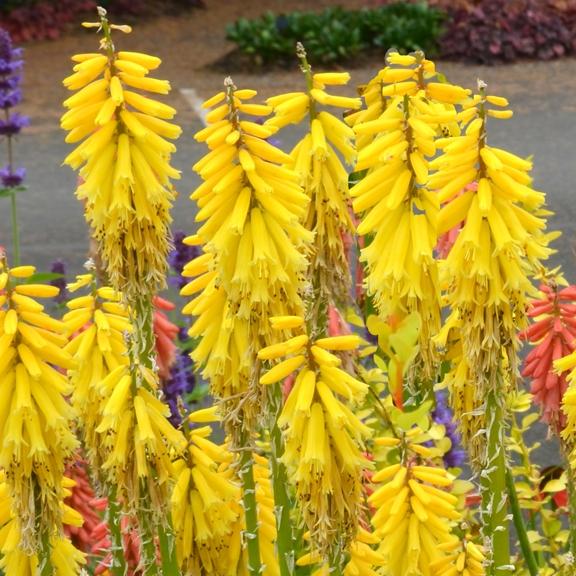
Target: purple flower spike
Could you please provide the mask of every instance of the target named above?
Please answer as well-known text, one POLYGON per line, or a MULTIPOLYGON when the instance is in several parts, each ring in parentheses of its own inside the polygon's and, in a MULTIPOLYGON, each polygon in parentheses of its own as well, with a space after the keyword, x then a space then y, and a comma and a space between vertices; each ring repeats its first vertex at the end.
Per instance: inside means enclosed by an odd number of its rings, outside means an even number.
MULTIPOLYGON (((11 138, 19 133, 23 128, 29 124, 29 118, 11 110, 22 101, 22 93, 20 88, 21 76, 20 72, 23 62, 21 58, 22 51, 13 47, 11 38, 7 31, 0 28, 0 138, 6 137, 10 157, 11 155, 11 138)), ((0 170, 0 188, 14 188, 21 185, 25 177, 25 169, 17 168, 12 165, 9 165, 0 170)))
POLYGON ((0 136, 13 136, 19 133, 23 127, 29 126, 29 118, 18 113, 13 113, 5 120, 0 118, 0 136))
POLYGON ((193 390, 195 383, 193 371, 193 363, 189 355, 186 351, 179 350, 175 361, 172 366, 170 379, 164 385, 164 393, 171 410, 171 414, 170 421, 176 426, 181 425, 181 418, 178 409, 178 401, 193 390))
POLYGON ((185 245, 183 241, 186 235, 183 231, 176 231, 173 236, 174 244, 174 248, 168 256, 168 262, 170 266, 176 274, 176 276, 170 276, 169 281, 172 285, 180 289, 187 283, 187 280, 181 276, 184 266, 191 260, 200 254, 198 247, 185 245))
POLYGON ((436 406, 432 414, 433 419, 439 424, 445 425, 446 435, 451 441, 451 448, 443 457, 445 465, 450 468, 455 467, 460 467, 465 464, 467 457, 465 450, 462 448, 460 435, 457 430, 457 426, 454 421, 452 412, 447 403, 447 396, 445 392, 439 391, 436 396, 436 406))
POLYGON ((12 188, 17 187, 21 185, 25 177, 26 172, 24 168, 20 167, 12 170, 7 166, 0 170, 0 187, 7 188, 12 188))

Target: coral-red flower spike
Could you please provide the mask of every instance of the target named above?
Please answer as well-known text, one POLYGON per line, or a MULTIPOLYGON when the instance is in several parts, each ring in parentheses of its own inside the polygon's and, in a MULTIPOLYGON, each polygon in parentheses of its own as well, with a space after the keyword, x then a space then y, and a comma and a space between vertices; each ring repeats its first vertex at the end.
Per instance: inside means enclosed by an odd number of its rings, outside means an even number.
POLYGON ((576 286, 561 288, 552 282, 540 286, 542 298, 531 303, 528 315, 534 322, 519 336, 535 346, 525 359, 522 375, 531 379, 531 391, 535 398, 535 402, 541 406, 543 419, 557 432, 561 431, 565 424, 565 417, 560 408, 563 396, 567 387, 567 372, 559 373, 554 372, 553 362, 573 352, 576 347, 576 286))

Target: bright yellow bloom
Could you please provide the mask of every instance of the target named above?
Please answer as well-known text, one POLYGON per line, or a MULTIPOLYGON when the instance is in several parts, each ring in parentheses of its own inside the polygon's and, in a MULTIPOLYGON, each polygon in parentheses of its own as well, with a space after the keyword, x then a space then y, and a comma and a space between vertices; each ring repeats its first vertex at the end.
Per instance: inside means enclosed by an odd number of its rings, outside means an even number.
POLYGON ((24 267, 16 268, 14 274, 3 259, 0 263, 0 274, 4 274, 4 296, 0 309, 0 433, 0 469, 4 470, 12 499, 12 508, 19 524, 25 528, 19 545, 28 555, 40 547, 40 533, 52 533, 62 526, 61 502, 63 498, 61 487, 65 461, 77 448, 77 441, 71 430, 75 412, 65 399, 73 391, 60 371, 75 367, 74 359, 63 349, 67 342, 65 325, 46 314, 36 298, 50 297, 54 293, 48 286, 28 284, 23 290, 18 279, 24 277, 24 267))
POLYGON ((437 153, 435 142, 444 129, 453 129, 448 122, 457 120, 453 108, 430 99, 424 79, 434 74, 430 61, 412 56, 407 60, 397 61, 392 53, 389 66, 378 73, 365 92, 366 109, 347 118, 358 138, 358 158, 355 171, 367 171, 365 176, 351 188, 354 210, 362 219, 356 231, 371 241, 361 252, 361 260, 366 263, 366 288, 373 297, 381 318, 417 311, 422 321, 420 334, 421 370, 416 371, 428 382, 434 382, 439 361, 432 338, 440 329, 440 285, 434 251, 437 242, 439 204, 437 195, 429 182, 429 159, 437 153), (405 61, 411 63, 408 68, 393 67, 405 61), (413 78, 406 82, 395 83, 398 78, 413 78))
POLYGON ((76 368, 67 372, 73 386, 72 403, 82 417, 79 422, 83 432, 85 446, 94 471, 98 474, 110 448, 110 439, 97 434, 96 429, 100 423, 103 406, 107 399, 105 381, 111 374, 128 366, 129 361, 125 335, 133 331, 126 307, 121 303, 121 295, 110 288, 97 288, 92 274, 77 278, 77 282, 67 287, 72 292, 83 285, 91 286, 91 294, 69 300, 67 306, 70 310, 62 319, 73 336, 65 348, 76 360, 76 368))
POLYGON ((465 439, 470 440, 470 447, 475 457, 480 457, 484 445, 483 436, 475 432, 486 427, 486 421, 476 409, 483 405, 488 390, 512 385, 517 364, 517 333, 526 323, 527 296, 534 292, 530 279, 541 267, 540 261, 551 253, 547 245, 551 237, 544 233, 546 222, 543 209, 544 194, 531 188, 531 163, 503 150, 488 146, 486 132, 486 108, 490 100, 482 90, 461 113, 465 127, 461 136, 444 138, 436 142, 443 153, 429 164, 436 170, 429 182, 438 192, 442 207, 438 222, 440 234, 462 223, 462 228, 443 265, 444 282, 447 287, 447 303, 453 308, 449 325, 459 331, 459 352, 452 354, 457 359, 447 380, 457 385, 452 391, 452 402, 465 439), (474 418, 466 417, 467 407, 474 409, 474 418))
POLYGON ((375 534, 380 540, 379 552, 385 557, 388 573, 398 576, 408 576, 414 574, 431 575, 431 564, 445 557, 444 547, 458 542, 458 538, 451 533, 451 523, 460 519, 461 515, 456 508, 458 498, 443 489, 451 486, 452 480, 444 469, 427 466, 409 466, 392 464, 378 471, 373 480, 384 483, 375 490, 368 499, 370 503, 376 510, 372 518, 375 534))
POLYGON ((82 180, 76 192, 77 197, 85 203, 85 213, 99 246, 110 281, 116 290, 121 290, 129 297, 144 293, 151 294, 163 286, 169 242, 170 210, 175 193, 169 179, 179 178, 179 173, 170 164, 170 157, 176 148, 167 140, 179 137, 180 128, 168 122, 176 113, 173 108, 131 90, 135 88, 144 92, 167 94, 171 88, 168 82, 147 77, 149 72, 158 67, 160 60, 152 56, 131 52, 115 52, 109 36, 110 28, 105 17, 102 22, 105 36, 101 46, 105 53, 72 58, 76 63, 73 74, 63 81, 66 88, 78 91, 63 103, 69 110, 62 116, 61 127, 69 132, 66 141, 70 143, 82 142, 67 156, 65 163, 78 170, 82 180))
MULTIPOLYGON (((360 528, 355 538, 351 543, 347 551, 350 558, 345 567, 343 572, 344 576, 373 576, 379 572, 375 571, 380 567, 385 566, 386 561, 383 555, 372 547, 381 541, 373 534, 362 528, 360 528)), ((315 552, 311 552, 304 555, 297 560, 297 566, 305 566, 322 562, 322 557, 315 552)), ((328 564, 323 564, 322 567, 313 572, 313 576, 329 576, 331 572, 328 564)))
POLYGON ((228 400, 223 414, 230 414, 238 405, 242 396, 252 389, 253 402, 243 402, 243 423, 248 430, 256 413, 260 412, 258 386, 255 380, 256 351, 283 338, 284 333, 273 330, 268 320, 272 316, 299 314, 303 311, 300 292, 307 266, 304 250, 312 235, 301 224, 308 201, 294 172, 280 165, 290 158, 265 140, 276 130, 241 119, 243 114, 268 115, 270 107, 247 102, 256 95, 254 91, 237 90, 228 78, 225 91, 204 103, 210 109, 207 127, 195 135, 196 140, 206 143, 211 151, 193 166, 204 181, 191 196, 199 205, 196 221, 203 222, 196 235, 204 245, 204 253, 184 267, 184 276, 195 277, 181 291, 181 295, 194 297, 182 310, 197 317, 188 334, 201 338, 191 357, 203 368, 203 375, 210 381, 213 394, 218 398, 228 400))
MULTIPOLYGON (((261 561, 264 567, 263 576, 279 576, 280 572, 275 544, 277 536, 276 523, 276 515, 275 505, 270 474, 270 464, 268 459, 255 453, 253 470, 256 488, 256 497, 258 512, 258 533, 261 561)), ((244 561, 248 562, 247 553, 244 561)))
MULTIPOLYGON (((311 547, 320 554, 320 559, 327 559, 330 549, 344 549, 354 538, 358 529, 358 520, 362 499, 362 471, 370 466, 363 453, 363 442, 370 434, 370 430, 354 413, 350 407, 359 403, 367 392, 367 385, 341 368, 342 361, 337 351, 345 344, 350 348, 350 336, 335 338, 325 338, 312 343, 303 338, 295 345, 284 343, 286 353, 295 355, 284 360, 262 375, 260 382, 266 384, 282 379, 296 371, 297 375, 278 421, 283 433, 285 448, 283 459, 291 483, 295 488, 299 512, 310 533, 311 547)), ((266 357, 271 346, 260 351, 260 356, 266 357)))
POLYGON ((310 256, 310 277, 315 278, 315 297, 344 305, 349 301, 350 275, 345 235, 353 235, 354 228, 350 213, 350 198, 348 188, 348 174, 341 161, 339 155, 349 164, 353 163, 356 156, 353 131, 341 119, 330 112, 321 109, 322 106, 333 106, 345 109, 358 109, 361 103, 360 99, 336 96, 326 93, 324 89, 326 85, 344 85, 349 81, 349 75, 344 73, 328 73, 312 74, 301 45, 297 50, 309 87, 307 92, 296 92, 272 97, 266 101, 274 108, 274 117, 266 121, 265 125, 276 128, 299 123, 308 115, 310 122, 310 129, 304 137, 293 149, 285 165, 298 174, 299 182, 310 199, 305 219, 306 228, 314 232, 314 241, 310 256))
POLYGON ((89 458, 102 482, 115 487, 129 510, 135 511, 145 496, 149 496, 156 511, 165 507, 172 467, 172 456, 182 453, 186 443, 185 438, 169 421, 170 409, 158 397, 158 377, 153 370, 130 361, 131 352, 126 340, 133 337, 133 323, 119 293, 109 287, 97 287, 92 277, 84 275, 72 285, 72 289, 90 285, 90 294, 71 299, 67 304, 70 311, 63 317, 69 331, 76 334, 65 348, 77 359, 78 367, 69 371, 70 380, 75 385, 72 401, 82 415, 82 429, 89 458))
MULTIPOLYGON (((4 472, 0 472, 0 568, 7 574, 12 574, 20 576, 37 576, 40 563, 37 553, 26 550, 23 535, 24 531, 20 520, 12 515, 10 491, 4 472)), ((49 531, 50 560, 56 574, 64 576, 78 576, 82 567, 86 562, 85 555, 74 547, 70 540, 61 536, 53 527, 46 527, 49 531)), ((60 501, 64 523, 70 525, 81 526, 83 521, 81 516, 60 501)), ((61 493, 64 497, 69 495, 69 491, 63 489, 61 493)))
POLYGON ((174 463, 175 484, 170 503, 172 523, 176 538, 176 548, 179 565, 183 574, 213 574, 217 576, 233 576, 237 574, 241 556, 241 541, 242 509, 240 505, 241 492, 239 486, 235 483, 230 466, 233 457, 226 447, 213 443, 209 438, 211 430, 208 426, 190 430, 188 447, 182 457, 174 463))
POLYGON ((431 563, 430 567, 432 571, 433 576, 484 576, 485 572, 485 557, 482 548, 471 541, 462 542, 458 541, 440 545, 439 547, 443 552, 447 552, 447 555, 431 563))
POLYGON ((158 398, 158 376, 151 370, 142 366, 131 370, 129 366, 120 365, 101 382, 101 393, 105 399, 102 403, 100 422, 95 432, 101 435, 106 458, 101 467, 110 484, 117 486, 118 494, 123 497, 126 507, 133 512, 141 512, 141 498, 150 497, 154 511, 161 512, 167 505, 168 491, 172 468, 173 457, 182 453, 186 446, 185 436, 169 422, 170 408, 158 398))

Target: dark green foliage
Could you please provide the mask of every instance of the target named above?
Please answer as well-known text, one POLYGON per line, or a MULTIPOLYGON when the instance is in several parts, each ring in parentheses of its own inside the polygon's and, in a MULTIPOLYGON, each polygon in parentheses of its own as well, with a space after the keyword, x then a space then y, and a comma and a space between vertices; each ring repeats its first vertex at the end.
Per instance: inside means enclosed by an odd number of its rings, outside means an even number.
POLYGON ((312 61, 322 63, 341 62, 352 58, 365 51, 381 50, 384 54, 391 47, 405 52, 421 49, 428 53, 434 52, 441 32, 444 15, 441 11, 423 4, 398 3, 372 9, 348 10, 338 7, 328 8, 321 12, 295 12, 283 15, 276 15, 270 12, 258 19, 250 20, 242 18, 227 27, 227 38, 236 43, 242 52, 251 56, 259 63, 293 61, 296 41, 302 41, 312 61))

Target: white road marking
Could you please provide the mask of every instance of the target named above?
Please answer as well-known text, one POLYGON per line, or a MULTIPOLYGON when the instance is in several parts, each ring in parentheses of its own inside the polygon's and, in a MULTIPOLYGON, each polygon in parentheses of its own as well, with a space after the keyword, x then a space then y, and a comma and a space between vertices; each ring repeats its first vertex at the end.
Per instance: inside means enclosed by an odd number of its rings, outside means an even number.
POLYGON ((206 116, 208 111, 202 107, 203 100, 198 94, 195 89, 191 88, 182 88, 180 92, 201 121, 203 125, 207 125, 206 116))

